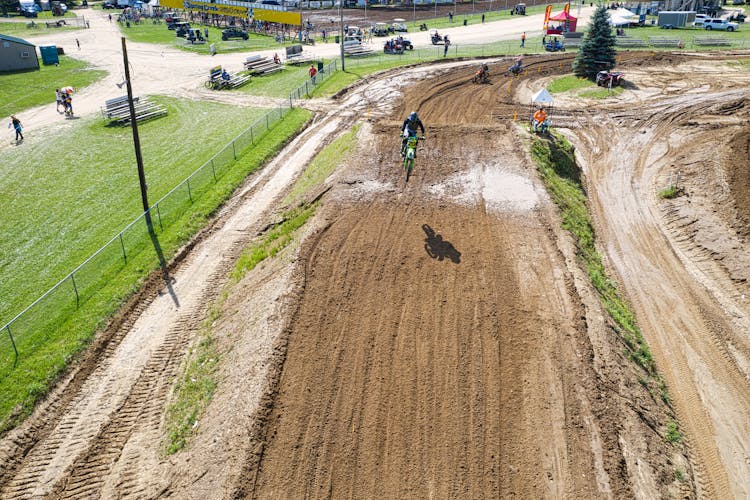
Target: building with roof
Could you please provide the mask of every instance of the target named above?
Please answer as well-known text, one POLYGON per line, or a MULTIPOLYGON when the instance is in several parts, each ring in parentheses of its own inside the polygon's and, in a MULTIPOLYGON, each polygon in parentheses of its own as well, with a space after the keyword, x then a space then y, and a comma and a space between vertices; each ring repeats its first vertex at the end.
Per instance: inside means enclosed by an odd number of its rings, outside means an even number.
POLYGON ((22 39, 6 35, 0 34, 0 72, 8 72, 35 69, 40 68, 35 45, 22 39))

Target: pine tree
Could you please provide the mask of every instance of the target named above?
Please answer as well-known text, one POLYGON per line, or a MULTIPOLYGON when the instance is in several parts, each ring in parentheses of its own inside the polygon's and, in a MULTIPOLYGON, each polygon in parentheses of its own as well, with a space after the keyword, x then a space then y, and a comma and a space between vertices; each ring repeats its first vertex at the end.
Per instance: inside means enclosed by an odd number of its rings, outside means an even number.
POLYGON ((598 71, 612 69, 616 62, 616 52, 615 48, 616 38, 613 34, 606 8, 600 4, 595 12, 577 55, 573 63, 573 71, 578 76, 594 80, 598 71))

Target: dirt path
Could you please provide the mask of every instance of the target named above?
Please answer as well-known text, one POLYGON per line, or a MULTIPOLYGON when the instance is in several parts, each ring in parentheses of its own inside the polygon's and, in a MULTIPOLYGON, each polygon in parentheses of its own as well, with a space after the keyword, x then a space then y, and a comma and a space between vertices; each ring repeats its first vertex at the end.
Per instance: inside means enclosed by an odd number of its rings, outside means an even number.
MULTIPOLYGON (((744 90, 733 90, 749 81, 747 73, 730 72, 712 62, 710 67, 674 69, 682 75, 681 87, 695 89, 666 98, 663 91, 658 97, 638 104, 648 112, 635 114, 621 109, 595 117, 600 126, 589 125, 574 132, 586 165, 590 193, 610 262, 617 270, 634 305, 643 331, 663 372, 679 416, 697 460, 699 492, 709 498, 745 498, 750 496, 750 419, 750 367, 749 312, 746 281, 730 274, 720 261, 733 259, 735 272, 747 273, 747 263, 744 239, 732 236, 733 226, 712 216, 722 198, 716 190, 706 193, 707 188, 722 183, 723 169, 735 162, 747 166, 747 157, 716 158, 716 152, 723 149, 715 129, 739 131, 748 105, 744 90), (667 185, 667 177, 685 169, 685 164, 703 167, 691 170, 690 194, 695 193, 697 205, 690 207, 689 199, 676 201, 682 208, 666 209, 656 194, 667 185), (721 74, 710 83, 702 76, 713 71, 721 74), (713 226, 712 235, 699 227, 713 226), (737 259, 745 260, 741 268, 737 259)), ((729 187, 741 203, 749 187, 745 178, 729 187)), ((664 85, 636 72, 635 78, 641 85, 658 88, 664 85)))

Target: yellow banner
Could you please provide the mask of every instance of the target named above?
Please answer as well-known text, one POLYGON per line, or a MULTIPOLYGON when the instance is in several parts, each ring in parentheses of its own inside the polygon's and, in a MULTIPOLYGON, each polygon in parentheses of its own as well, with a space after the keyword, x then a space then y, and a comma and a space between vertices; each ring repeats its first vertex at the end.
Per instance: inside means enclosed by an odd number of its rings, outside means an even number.
POLYGON ((300 12, 283 12, 260 9, 253 9, 253 19, 289 25, 300 25, 302 24, 300 12))
POLYGON ((159 4, 160 4, 161 7, 166 7, 170 9, 182 9, 184 8, 184 4, 183 0, 160 0, 159 4))
POLYGON ((543 29, 546 31, 548 27, 548 24, 551 13, 552 7, 552 5, 547 5, 545 12, 544 22, 543 25, 543 29))
MULTIPOLYGON (((243 7, 219 4, 197 1, 183 0, 184 7, 176 7, 192 11, 238 17, 247 17, 249 9, 247 7, 243 7)), ((160 0, 160 5, 166 5, 164 1, 160 0)))
POLYGON ((570 6, 570 2, 569 2, 565 4, 564 8, 564 12, 566 15, 569 14, 570 6))

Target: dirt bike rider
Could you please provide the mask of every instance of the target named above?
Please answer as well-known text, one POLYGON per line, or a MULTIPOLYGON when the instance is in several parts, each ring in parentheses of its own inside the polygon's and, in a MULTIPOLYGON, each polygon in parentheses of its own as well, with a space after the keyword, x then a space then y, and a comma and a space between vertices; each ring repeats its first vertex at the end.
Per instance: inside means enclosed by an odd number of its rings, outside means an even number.
POLYGON ((405 156, 406 152, 406 146, 408 138, 417 135, 417 128, 419 128, 424 136, 425 130, 424 126, 419 118, 417 112, 413 110, 404 121, 402 127, 402 137, 401 156, 405 156))
POLYGON ((488 75, 489 71, 488 65, 486 63, 482 63, 479 69, 476 74, 477 78, 481 80, 485 79, 488 75))

